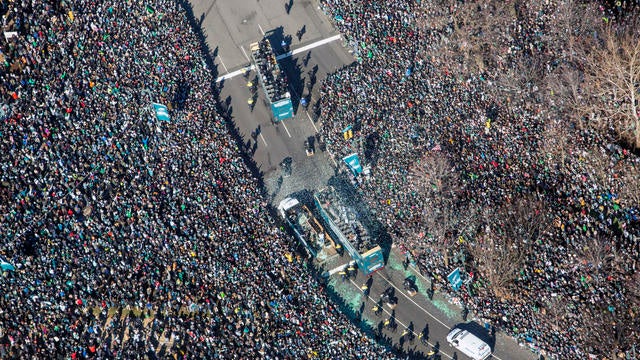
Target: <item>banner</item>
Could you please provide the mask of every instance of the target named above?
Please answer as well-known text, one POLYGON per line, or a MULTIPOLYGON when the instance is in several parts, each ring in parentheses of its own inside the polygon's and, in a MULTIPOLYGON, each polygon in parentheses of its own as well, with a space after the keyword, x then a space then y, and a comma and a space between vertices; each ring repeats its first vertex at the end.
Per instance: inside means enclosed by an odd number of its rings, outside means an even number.
POLYGON ((358 156, 356 152, 352 154, 347 156, 343 158, 343 160, 354 174, 355 175, 361 174, 363 170, 358 156))
POLYGON ((353 126, 349 125, 344 129, 343 129, 342 133, 345 140, 350 140, 352 137, 353 139, 353 132, 352 127, 353 126))
POLYGON ((13 31, 11 32, 5 31, 4 34, 4 36, 7 41, 14 37, 18 37, 18 32, 13 31))
POLYGON ((168 109, 167 106, 160 104, 156 103, 152 103, 155 112, 156 118, 160 121, 164 121, 168 122, 170 121, 170 117, 168 113, 168 109))

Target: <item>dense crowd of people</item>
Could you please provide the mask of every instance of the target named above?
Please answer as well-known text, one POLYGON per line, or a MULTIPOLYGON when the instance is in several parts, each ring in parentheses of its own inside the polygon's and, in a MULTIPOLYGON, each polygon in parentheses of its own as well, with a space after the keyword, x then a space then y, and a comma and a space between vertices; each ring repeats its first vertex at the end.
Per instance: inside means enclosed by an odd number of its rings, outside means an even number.
MULTIPOLYGON (((465 71, 464 57, 448 56, 454 31, 453 16, 462 6, 478 7, 476 16, 481 16, 482 5, 450 2, 451 7, 427 7, 425 2, 396 0, 365 2, 322 0, 322 8, 345 37, 345 44, 352 50, 358 61, 332 74, 323 84, 319 107, 323 136, 336 160, 357 151, 371 175, 359 174, 354 182, 392 234, 394 243, 411 251, 423 273, 430 274, 439 288, 464 302, 477 315, 545 355, 563 359, 584 359, 590 354, 599 359, 617 351, 631 351, 631 345, 640 341, 637 281, 637 263, 640 258, 640 206, 630 197, 623 198, 613 184, 627 171, 640 168, 639 157, 592 130, 579 128, 552 115, 532 84, 516 97, 500 98, 495 90, 499 78, 515 66, 512 62, 544 53, 549 63, 541 62, 541 71, 552 71, 563 49, 553 49, 551 26, 558 0, 519 5, 532 7, 529 18, 521 15, 498 30, 503 34, 495 40, 497 64, 479 71, 465 71), (472 256, 487 238, 499 236, 506 220, 485 209, 508 208, 519 199, 532 199, 540 203, 547 218, 531 237, 532 243, 515 238, 516 246, 530 248, 509 290, 498 295, 475 268, 487 258, 467 256, 466 268, 472 281, 469 291, 453 292, 447 282, 447 274, 460 264, 451 262, 444 243, 456 248, 465 247, 472 256), (419 185, 426 180, 415 174, 430 174, 425 159, 442 156, 448 165, 443 177, 456 177, 454 193, 439 193, 441 197, 455 196, 448 211, 461 214, 474 205, 486 214, 469 232, 454 228, 446 234, 454 240, 429 236, 428 220, 438 202, 429 201, 419 185), (559 139, 548 131, 555 126, 566 131, 559 162, 547 144, 559 139), (355 137, 345 140, 343 129, 351 125, 355 137), (430 15, 446 20, 431 24, 422 17, 430 15), (599 166, 587 166, 597 158, 605 159, 599 166)), ((439 178, 428 179, 437 190, 439 178)))
POLYGON ((2 3, 5 38, 0 43, 0 169, 0 250, 17 271, 5 271, 0 278, 0 359, 220 358, 229 359, 391 358, 395 355, 362 332, 332 305, 305 260, 293 255, 293 242, 266 210, 266 202, 223 117, 216 113, 214 80, 199 46, 198 30, 190 27, 188 4, 178 1, 105 0, 53 1, 28 0, 2 3), (151 107, 152 102, 169 105, 170 122, 158 121, 151 107))
MULTIPOLYGON (((0 210, 2 255, 18 269, 0 276, 0 358, 264 358, 271 359, 328 358, 392 358, 396 356, 364 334, 332 304, 303 259, 294 256, 291 238, 271 219, 256 178, 250 172, 224 118, 216 113, 212 73, 200 52, 198 34, 189 26, 187 5, 177 1, 30 1, 2 2, 4 40, 0 42, 0 210), (158 122, 150 106, 154 102, 170 105, 170 122, 158 122)), ((621 169, 640 166, 638 157, 591 131, 572 129, 565 164, 552 164, 542 150, 550 115, 534 99, 497 99, 489 89, 508 67, 509 55, 501 67, 462 76, 457 65, 433 55, 453 31, 450 24, 437 27, 416 26, 423 14, 419 2, 396 0, 363 3, 339 0, 322 0, 321 5, 334 21, 359 61, 329 77, 322 86, 323 137, 337 158, 358 151, 371 169, 370 180, 359 179, 359 189, 386 222, 397 244, 414 250, 418 264, 446 293, 446 274, 453 268, 437 245, 440 239, 424 236, 428 202, 416 187, 415 167, 426 154, 445 154, 460 179, 459 205, 501 206, 524 194, 534 194, 553 215, 554 225, 539 235, 515 282, 519 295, 504 299, 482 289, 482 272, 472 279, 475 289, 461 299, 482 318, 551 356, 582 359, 587 353, 604 354, 585 329, 595 323, 606 332, 625 334, 616 345, 621 349, 637 341, 640 334, 623 327, 639 321, 631 292, 639 256, 639 209, 611 189, 586 164, 582 150, 594 146, 616 165, 603 169, 605 179, 618 179, 621 169), (601 236, 613 239, 603 246, 602 262, 595 264, 579 252, 601 236), (345 142, 341 130, 353 124, 357 138, 345 142), (618 325, 602 314, 620 318, 618 325)), ((545 48, 545 22, 552 14, 554 1, 541 2, 537 19, 520 19, 504 29, 503 46, 507 55, 545 48)), ((495 219, 485 219, 485 228, 496 228, 495 219)))

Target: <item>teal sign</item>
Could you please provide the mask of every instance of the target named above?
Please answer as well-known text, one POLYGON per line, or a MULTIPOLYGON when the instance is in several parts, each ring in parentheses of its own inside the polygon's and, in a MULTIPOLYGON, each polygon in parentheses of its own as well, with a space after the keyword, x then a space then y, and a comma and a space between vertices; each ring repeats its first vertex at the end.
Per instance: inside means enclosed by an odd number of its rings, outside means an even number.
POLYGON ((349 168, 353 173, 355 175, 361 174, 363 170, 358 156, 356 152, 352 154, 347 156, 343 158, 343 161, 347 164, 349 168))
POLYGON ((293 107, 291 99, 286 98, 274 102, 271 104, 271 108, 275 121, 278 122, 293 117, 294 115, 293 107))
POLYGON ((448 279, 452 287, 455 291, 458 291, 463 283, 461 279, 460 272, 459 268, 457 268, 451 272, 448 276, 448 279))
POLYGON ((163 105, 164 104, 153 103, 152 105, 157 119, 160 121, 164 121, 169 122, 170 120, 170 115, 169 115, 167 106, 163 105))
POLYGON ((384 266, 384 256, 382 250, 380 246, 376 246, 362 255, 361 254, 361 258, 358 262, 359 267, 365 271, 363 272, 367 275, 372 273, 383 268, 384 266))
POLYGON ((15 267, 7 261, 2 257, 0 257, 0 269, 3 271, 15 271, 15 267))

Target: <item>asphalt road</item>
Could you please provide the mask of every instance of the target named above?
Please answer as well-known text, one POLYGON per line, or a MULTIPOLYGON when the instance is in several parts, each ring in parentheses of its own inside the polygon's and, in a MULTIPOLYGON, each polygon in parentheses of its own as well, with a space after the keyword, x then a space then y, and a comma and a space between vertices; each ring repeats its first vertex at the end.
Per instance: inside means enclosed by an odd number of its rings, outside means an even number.
POLYGON ((305 139, 315 136, 320 125, 301 107, 296 107, 296 117, 276 124, 272 123, 269 109, 262 91, 258 91, 258 96, 252 111, 247 102, 253 96, 246 84, 250 81, 256 82, 256 73, 252 71, 246 77, 243 69, 250 65, 249 56, 249 46, 263 37, 263 33, 275 32, 274 43, 279 46, 280 40, 286 37, 295 55, 279 60, 280 67, 287 73, 294 104, 298 103, 300 96, 308 97, 312 104, 318 97, 317 92, 322 79, 339 68, 354 61, 348 52, 344 50, 340 36, 317 8, 317 3, 309 1, 295 1, 288 16, 285 11, 284 2, 268 0, 239 0, 232 3, 220 1, 191 0, 195 18, 201 20, 202 29, 212 52, 218 75, 221 101, 229 108, 229 114, 243 139, 244 144, 256 163, 273 203, 277 203, 289 194, 300 190, 321 188, 334 173, 334 164, 316 143, 314 156, 307 158, 304 148, 305 139), (282 177, 279 165, 287 156, 293 159, 291 177, 282 177), (317 80, 308 92, 312 72, 317 80), (251 132, 259 129, 258 138, 252 139, 251 132), (299 39, 295 34, 304 27, 304 32, 299 39))
MULTIPOLYGON (((482 325, 480 321, 469 316, 466 322, 462 319, 459 307, 451 304, 437 292, 431 300, 425 294, 430 282, 416 271, 413 266, 404 267, 402 261, 404 257, 393 248, 385 268, 369 277, 359 273, 355 279, 343 280, 335 268, 328 284, 343 296, 346 305, 353 312, 362 314, 361 320, 365 327, 377 331, 382 328, 381 335, 406 351, 410 350, 418 354, 426 354, 429 349, 438 348, 442 359, 470 359, 446 343, 446 337, 450 330, 457 326, 470 330, 490 345, 494 350, 493 358, 498 360, 537 359, 536 355, 524 348, 517 345, 513 339, 498 332, 494 338, 482 325), (397 300, 397 306, 393 309, 387 305, 383 305, 383 313, 376 315, 373 310, 383 292, 392 287, 397 300), (419 291, 413 296, 403 288, 403 281, 408 277, 413 279, 419 291), (396 331, 381 326, 384 320, 393 317, 398 325, 396 331), (426 344, 419 340, 418 336, 426 327, 428 339, 426 344), (410 329, 414 336, 414 341, 410 342, 408 336, 401 336, 404 329, 410 329), (367 285, 369 294, 366 295, 362 285, 367 285)), ((336 259, 335 263, 347 263, 349 259, 336 259)))
MULTIPOLYGON (((278 63, 290 79, 290 88, 295 104, 300 96, 310 96, 312 105, 318 97, 317 91, 326 75, 355 61, 342 45, 342 40, 319 9, 315 1, 294 1, 289 14, 285 10, 285 2, 269 0, 241 0, 229 1, 207 0, 191 0, 194 17, 200 23, 216 67, 220 97, 243 142, 241 146, 252 156, 260 172, 272 204, 277 206, 278 202, 289 194, 303 190, 311 191, 324 187, 329 179, 335 175, 335 161, 317 145, 315 156, 306 156, 303 145, 306 138, 315 136, 322 120, 316 120, 301 108, 296 108, 296 117, 274 124, 271 120, 271 111, 266 105, 263 92, 258 90, 258 97, 254 107, 250 109, 247 100, 253 96, 246 82, 255 80, 256 72, 244 73, 249 64, 249 44, 258 41, 265 32, 275 31, 276 44, 283 36, 290 41, 291 56, 283 56, 278 63), (284 177, 279 165, 287 156, 293 160, 291 176, 284 177), (316 74, 316 84, 309 88, 310 71, 316 74), (295 33, 304 27, 305 32, 299 40, 295 33), (251 133, 259 129, 259 135, 253 139, 251 133)), ((443 359, 454 359, 454 352, 447 346, 445 338, 450 328, 462 322, 458 310, 437 294, 432 301, 425 296, 428 282, 410 267, 406 269, 401 265, 401 257, 393 250, 386 268, 369 278, 362 275, 344 282, 335 275, 329 278, 329 285, 338 292, 352 312, 359 314, 364 324, 375 330, 383 319, 394 316, 398 325, 396 333, 383 328, 382 333, 395 344, 402 344, 402 348, 424 353, 428 348, 416 337, 428 323, 430 346, 438 346, 443 359), (383 314, 375 315, 371 310, 381 293, 391 286, 395 286, 395 293, 398 298, 398 306, 393 310, 385 305, 383 314), (411 298, 403 288, 403 279, 413 275, 418 285, 419 293, 411 298), (400 338, 402 331, 412 324, 415 340, 410 342, 400 338), (361 286, 371 280, 368 297, 364 295, 361 286)), ((536 359, 532 353, 518 346, 515 341, 498 334, 495 340, 495 358, 501 360, 536 359)), ((326 264, 328 270, 349 260, 344 256, 326 264)), ((467 359, 463 354, 455 354, 458 359, 467 359)))

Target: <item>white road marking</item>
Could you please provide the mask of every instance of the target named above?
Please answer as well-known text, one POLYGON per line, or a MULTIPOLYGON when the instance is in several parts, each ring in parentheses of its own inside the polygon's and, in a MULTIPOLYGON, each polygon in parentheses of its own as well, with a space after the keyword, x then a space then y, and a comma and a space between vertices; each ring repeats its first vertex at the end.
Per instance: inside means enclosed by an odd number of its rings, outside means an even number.
POLYGON ((290 138, 292 137, 289 131, 286 126, 284 121, 279 122, 282 123, 282 124, 284 127, 287 133, 290 138))
POLYGON ((239 45, 241 46, 239 46, 247 60, 250 61, 251 61, 249 57, 243 47, 244 46, 239 45))
POLYGON ((329 154, 330 158, 333 162, 335 167, 337 168, 338 166, 338 164, 335 159, 334 156, 331 151, 327 148, 326 147, 326 152, 329 154))
POLYGON ((305 111, 306 114, 309 120, 313 126, 317 134, 319 131, 316 126, 311 117, 307 111, 305 111))
POLYGON ((324 39, 318 41, 304 46, 280 55, 276 57, 277 61, 287 57, 298 54, 299 53, 304 52, 309 50, 326 44, 339 39, 342 37, 338 34, 328 38, 324 39))
POLYGON ((422 274, 420 272, 416 266, 410 265, 409 268, 411 268, 413 272, 424 280, 429 282, 430 284, 431 282, 431 280, 427 278, 422 274))
MULTIPOLYGON (((414 266, 410 266, 410 269, 411 267, 414 273, 415 273, 426 281, 431 281, 428 279, 419 272, 414 266)), ((428 314, 446 327, 448 327, 445 325, 428 312, 426 313, 428 314)), ((492 354, 492 357, 497 360, 503 360, 494 354, 492 354)), ((389 280, 388 280, 381 275, 386 281, 390 283, 389 280)), ((409 299, 413 302, 414 301, 407 297, 409 299)), ((421 309, 423 308, 419 306, 421 309)))
MULTIPOLYGON (((289 52, 284 54, 279 55, 277 58, 279 60, 311 49, 317 47, 321 46, 341 38, 339 34, 334 36, 320 40, 289 52)), ((248 68, 253 70, 253 66, 249 65, 246 66, 241 69, 229 73, 220 56, 219 55, 221 63, 227 72, 228 73, 217 78, 215 82, 219 82, 243 74, 248 68)), ((241 48, 244 53, 244 50, 241 46, 241 48)), ((244 55, 248 58, 247 54, 244 55)))
POLYGON ((355 263, 356 262, 352 260, 351 262, 341 265, 335 268, 328 271, 329 276, 333 275, 347 268, 348 268, 349 265, 354 265, 355 263))
POLYGON ((220 62, 224 68, 227 73, 228 73, 228 70, 223 61, 221 57, 221 56, 218 55, 218 57, 220 60, 220 62))
POLYGON ((268 146, 264 137, 262 133, 259 134, 259 135, 263 142, 265 146, 265 147, 269 147, 268 146))
POLYGON ((218 82, 232 78, 236 76, 244 74, 247 70, 252 70, 254 66, 247 66, 240 69, 234 71, 230 73, 223 75, 216 79, 216 82, 218 82))
POLYGON ((260 31, 263 36, 265 35, 265 33, 261 27, 259 23, 258 26, 258 27, 260 31))
MULTIPOLYGON (((446 353, 440 348, 438 349, 438 354, 444 355, 444 356, 450 358, 448 359, 453 359, 453 356, 450 355, 446 353)), ((364 293, 364 292, 360 286, 351 279, 350 278, 350 282, 357 288, 362 292, 364 293)), ((408 329, 408 324, 406 324, 406 325, 396 318, 395 321, 397 323, 406 329, 407 327, 408 329)), ((384 312, 390 316, 392 315, 388 310, 387 311, 383 305, 382 309, 384 312)), ((367 298, 371 300, 374 303, 378 302, 367 294, 367 298)), ((414 331, 410 331, 414 334, 414 336, 418 337, 419 336, 419 332, 414 331)), ((436 347, 434 346, 436 345, 428 341, 426 343, 432 347, 436 347)))
MULTIPOLYGON (((316 133, 320 132, 319 131, 309 115, 308 110, 307 112, 306 109, 304 110, 309 120, 314 128, 316 133)), ((289 86, 289 87, 291 91, 294 95, 296 97, 299 99, 302 97, 297 93, 293 87, 289 86)))
POLYGON ((405 294, 388 279, 381 274, 379 274, 379 276, 392 286, 399 292, 415 305, 439 323, 445 327, 445 328, 450 330, 451 328, 420 305, 414 301, 411 297, 405 294))

